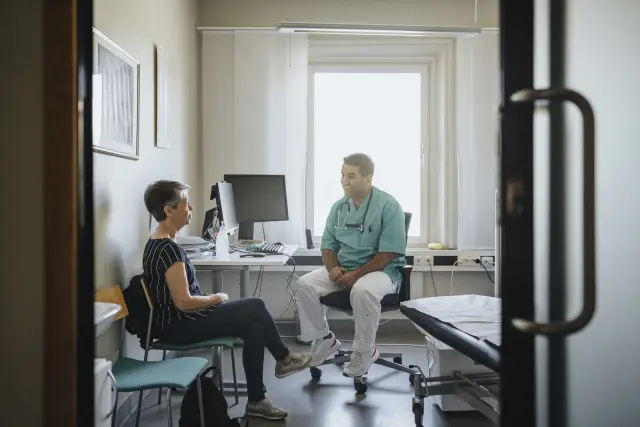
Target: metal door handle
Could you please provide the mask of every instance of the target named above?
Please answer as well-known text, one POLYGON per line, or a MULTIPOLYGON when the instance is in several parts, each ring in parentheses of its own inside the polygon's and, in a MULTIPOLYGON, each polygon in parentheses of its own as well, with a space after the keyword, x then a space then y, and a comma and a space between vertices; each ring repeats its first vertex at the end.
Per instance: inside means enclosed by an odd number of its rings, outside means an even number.
POLYGON ((515 328, 521 331, 535 334, 554 335, 574 333, 584 328, 591 320, 595 312, 596 298, 595 269, 595 122, 593 110, 586 98, 574 91, 564 88, 550 88, 546 89, 528 89, 517 91, 510 96, 511 101, 517 103, 532 102, 539 100, 558 100, 572 102, 581 111, 583 122, 583 146, 584 152, 583 159, 584 165, 583 178, 584 182, 583 219, 584 242, 583 247, 584 279, 583 286, 583 307, 578 316, 571 320, 562 322, 540 323, 520 318, 513 318, 512 323, 515 328))

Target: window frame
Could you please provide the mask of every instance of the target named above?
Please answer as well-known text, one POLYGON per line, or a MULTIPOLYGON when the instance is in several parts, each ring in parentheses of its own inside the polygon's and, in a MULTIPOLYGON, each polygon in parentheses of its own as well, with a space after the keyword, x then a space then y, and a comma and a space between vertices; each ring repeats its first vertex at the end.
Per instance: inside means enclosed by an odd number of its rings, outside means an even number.
MULTIPOLYGON (((413 247, 425 246, 429 242, 430 232, 429 213, 430 201, 430 176, 429 172, 430 156, 430 142, 433 130, 431 112, 434 107, 435 100, 433 96, 433 81, 431 77, 430 64, 417 62, 369 62, 347 63, 318 62, 309 64, 308 73, 308 82, 307 157, 305 202, 306 208, 306 222, 309 228, 315 230, 314 203, 314 181, 315 177, 314 162, 314 106, 315 74, 322 73, 403 73, 421 74, 421 118, 422 122, 420 140, 421 157, 420 172, 420 203, 421 217, 420 236, 409 236, 408 241, 408 246, 413 247)), ((313 230, 314 245, 319 246, 322 236, 315 235, 313 230)))

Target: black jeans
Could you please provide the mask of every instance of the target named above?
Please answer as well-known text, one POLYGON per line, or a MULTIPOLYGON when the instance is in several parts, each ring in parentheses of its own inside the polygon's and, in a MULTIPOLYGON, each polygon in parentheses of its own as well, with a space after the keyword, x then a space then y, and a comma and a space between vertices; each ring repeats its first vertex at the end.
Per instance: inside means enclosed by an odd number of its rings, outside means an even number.
POLYGON ((191 314, 196 320, 189 319, 168 323, 161 335, 162 340, 175 344, 187 344, 222 337, 239 337, 244 341, 243 356, 243 362, 245 374, 247 381, 248 400, 252 402, 257 402, 265 398, 263 380, 264 348, 266 347, 277 362, 285 359, 289 351, 280 338, 275 322, 267 310, 262 299, 258 298, 245 298, 237 300, 230 301, 218 306, 205 315, 191 314))

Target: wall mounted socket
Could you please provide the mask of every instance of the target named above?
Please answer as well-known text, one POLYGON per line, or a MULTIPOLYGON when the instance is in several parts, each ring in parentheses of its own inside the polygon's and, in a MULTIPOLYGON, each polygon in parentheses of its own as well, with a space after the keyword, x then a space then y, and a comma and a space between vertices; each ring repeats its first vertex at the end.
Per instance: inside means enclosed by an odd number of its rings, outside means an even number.
POLYGON ((492 267, 495 265, 495 261, 493 256, 481 256, 480 258, 480 262, 484 265, 488 267, 492 267))
POLYGON ((415 256, 414 259, 414 265, 419 266, 429 266, 429 265, 433 266, 434 261, 434 257, 432 256, 428 256, 424 255, 426 256, 415 256))
POLYGON ((475 266, 477 265, 476 260, 477 259, 471 256, 458 256, 457 265, 457 266, 462 267, 470 267, 475 266))

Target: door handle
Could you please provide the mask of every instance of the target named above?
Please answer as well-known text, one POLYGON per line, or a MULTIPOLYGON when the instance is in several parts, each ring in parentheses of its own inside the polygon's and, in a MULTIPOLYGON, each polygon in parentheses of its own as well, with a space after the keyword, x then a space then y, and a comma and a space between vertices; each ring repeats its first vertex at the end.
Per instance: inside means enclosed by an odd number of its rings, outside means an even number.
POLYGON ((587 99, 577 92, 564 88, 549 88, 545 89, 525 89, 513 93, 510 98, 512 102, 517 103, 534 102, 538 100, 557 100, 571 102, 578 108, 582 115, 583 131, 583 182, 584 188, 583 211, 583 232, 584 236, 583 251, 584 274, 583 281, 583 305, 581 311, 574 319, 561 322, 542 323, 520 318, 513 318, 512 325, 517 329, 523 332, 546 335, 557 335, 574 333, 584 328, 591 320, 595 312, 596 300, 595 265, 595 122, 593 110, 587 99))

